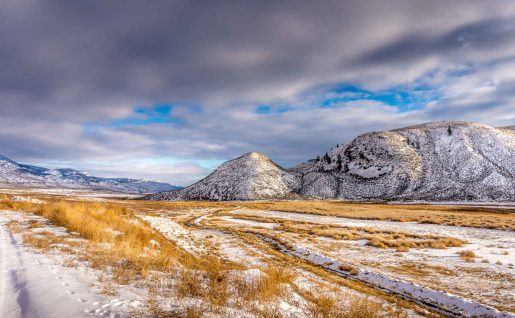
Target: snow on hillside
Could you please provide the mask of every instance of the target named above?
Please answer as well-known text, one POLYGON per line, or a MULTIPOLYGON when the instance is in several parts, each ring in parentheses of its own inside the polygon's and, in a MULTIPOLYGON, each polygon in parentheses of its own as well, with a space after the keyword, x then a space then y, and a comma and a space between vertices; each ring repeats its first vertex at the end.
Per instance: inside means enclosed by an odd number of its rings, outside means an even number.
POLYGON ((255 152, 251 152, 240 157, 226 162, 219 167, 211 174, 202 180, 188 187, 179 190, 146 196, 147 199, 162 200, 192 200, 196 199, 207 200, 246 200, 276 198, 286 198, 299 191, 301 186, 299 176, 289 173, 280 167, 263 154, 255 152))
POLYGON ((349 199, 395 199, 439 201, 443 200, 490 201, 515 201, 515 132, 490 127, 482 124, 461 122, 435 122, 384 132, 375 132, 362 135, 353 140, 350 144, 336 148, 312 163, 310 172, 304 172, 304 179, 314 179, 321 171, 326 179, 317 189, 304 189, 303 194, 316 197, 326 197, 327 187, 331 188, 335 193, 334 197, 349 199), (338 184, 336 189, 334 183, 338 184))
POLYGON ((36 187, 64 188, 79 189, 103 190, 128 193, 152 193, 172 190, 179 188, 169 184, 151 181, 123 178, 103 178, 90 176, 82 172, 71 169, 50 169, 34 166, 21 164, 0 155, 0 184, 6 184, 36 187))
POLYGON ((401 200, 454 201, 515 201, 515 131, 503 128, 495 128, 478 123, 441 121, 383 132, 373 132, 360 135, 348 144, 340 145, 318 158, 285 170, 275 164, 263 154, 251 153, 225 163, 204 179, 184 189, 148 196, 147 199, 181 200, 198 199, 221 200, 243 200, 298 197, 368 200, 401 200))

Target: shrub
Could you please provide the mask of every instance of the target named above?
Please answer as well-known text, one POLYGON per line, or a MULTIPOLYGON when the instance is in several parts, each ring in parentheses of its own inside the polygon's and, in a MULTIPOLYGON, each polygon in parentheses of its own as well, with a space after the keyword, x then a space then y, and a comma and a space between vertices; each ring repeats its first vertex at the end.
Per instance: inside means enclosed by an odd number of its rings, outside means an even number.
POLYGON ((461 258, 466 261, 468 262, 472 262, 476 257, 476 255, 473 251, 469 250, 462 250, 464 251, 459 251, 458 253, 460 257, 461 258))

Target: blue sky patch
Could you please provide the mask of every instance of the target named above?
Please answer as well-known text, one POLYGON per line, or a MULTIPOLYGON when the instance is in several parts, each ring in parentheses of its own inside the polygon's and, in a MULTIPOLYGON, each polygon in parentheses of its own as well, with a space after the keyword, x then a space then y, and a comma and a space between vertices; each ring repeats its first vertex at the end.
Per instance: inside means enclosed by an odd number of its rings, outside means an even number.
MULTIPOLYGON (((417 83, 416 85, 408 87, 406 86, 400 86, 382 90, 368 90, 356 85, 342 84, 321 92, 315 93, 312 95, 301 96, 301 100, 311 100, 307 106, 311 107, 331 108, 343 106, 347 103, 355 101, 374 101, 397 108, 399 112, 403 112, 421 109, 425 107, 428 103, 442 99, 443 95, 438 89, 424 84, 417 83)), ((278 104, 276 105, 260 105, 255 107, 254 113, 261 115, 278 114, 293 111, 297 108, 289 105, 278 104)))
POLYGON ((118 128, 128 126, 139 126, 155 124, 165 124, 182 125, 184 124, 184 120, 178 117, 172 116, 173 106, 168 104, 163 104, 161 105, 157 105, 150 107, 139 107, 135 108, 134 113, 135 115, 131 117, 119 119, 112 121, 109 125, 109 127, 114 128, 118 128))
POLYGON ((364 100, 375 101, 398 108, 399 111, 404 112, 424 108, 430 102, 438 100, 442 98, 441 94, 437 89, 427 86, 421 85, 413 88, 403 87, 402 86, 383 90, 373 91, 364 89, 358 86, 350 85, 341 85, 330 91, 326 99, 322 100, 321 107, 334 107, 347 102, 364 100))
POLYGON ((290 106, 286 105, 276 105, 272 106, 266 105, 261 105, 256 107, 254 112, 257 114, 263 115, 270 114, 277 114, 289 112, 294 110, 294 108, 290 106))
POLYGON ((83 125, 84 130, 86 133, 93 134, 98 132, 100 128, 116 128, 114 129, 123 128, 129 126, 141 126, 157 124, 169 124, 177 126, 181 126, 185 124, 184 120, 181 118, 172 116, 173 106, 169 104, 160 104, 149 107, 136 107, 134 110, 134 115, 126 118, 122 118, 114 120, 106 124, 92 123, 87 123, 83 125))
POLYGON ((260 114, 267 114, 271 113, 272 109, 272 107, 271 106, 261 105, 262 106, 257 106, 255 110, 255 113, 260 114))

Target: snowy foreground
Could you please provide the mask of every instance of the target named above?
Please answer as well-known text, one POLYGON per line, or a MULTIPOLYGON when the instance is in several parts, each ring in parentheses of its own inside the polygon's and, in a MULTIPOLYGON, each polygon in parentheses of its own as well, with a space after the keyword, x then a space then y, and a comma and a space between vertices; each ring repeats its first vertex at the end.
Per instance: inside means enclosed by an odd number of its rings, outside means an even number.
MULTIPOLYGON (((27 220, 27 215, 23 213, 0 210, 0 317, 7 318, 38 318, 51 317, 55 318, 86 317, 127 317, 134 310, 142 306, 141 302, 137 300, 135 295, 126 295, 130 298, 121 299, 103 296, 100 292, 91 286, 96 279, 95 272, 83 267, 73 268, 63 266, 64 256, 57 254, 51 255, 39 253, 23 244, 20 237, 10 232, 6 226, 7 222, 14 220, 20 221, 27 220)), ((58 235, 64 233, 64 228, 49 227, 44 230, 49 230, 58 235)), ((29 217, 33 220, 37 217, 29 217)))
MULTIPOLYGON (((364 298, 379 306, 374 317, 434 317, 434 312, 449 317, 515 317, 513 301, 515 285, 515 231, 437 224, 356 219, 333 216, 248 208, 243 202, 227 205, 216 203, 164 205, 140 201, 126 201, 102 196, 103 202, 89 194, 85 197, 69 195, 65 198, 71 202, 82 201, 99 209, 105 204, 114 203, 130 207, 132 212, 126 215, 128 223, 147 227, 156 235, 142 251, 151 254, 162 248, 165 242, 171 242, 192 257, 214 257, 234 264, 219 278, 226 283, 240 282, 227 290, 250 286, 264 275, 270 275, 265 269, 272 264, 280 264, 282 270, 291 270, 292 278, 281 285, 277 298, 262 303, 260 298, 229 299, 224 305, 213 306, 208 297, 219 290, 219 285, 205 285, 208 273, 195 268, 186 283, 194 292, 184 296, 179 286, 184 283, 183 265, 177 263, 168 276, 153 275, 164 279, 153 280, 151 276, 133 275, 127 283, 116 282, 110 269, 92 267, 91 259, 80 257, 90 242, 76 233, 55 225, 43 217, 24 211, 0 210, 0 318, 43 317, 158 317, 179 313, 176 317, 187 317, 188 308, 196 308, 197 317, 267 317, 272 314, 287 318, 334 317, 352 318, 325 312, 325 316, 316 316, 324 311, 323 298, 314 304, 312 297, 327 297, 338 300, 327 307, 352 303, 353 297, 364 298), (464 241, 463 245, 442 248, 426 245, 402 251, 389 247, 379 247, 369 244, 374 236, 401 240, 430 241, 444 237, 464 241), (54 238, 50 248, 41 248, 27 240, 27 235, 43 238, 50 233, 54 238), (320 230, 352 232, 351 238, 332 236, 320 230), (458 254, 464 251, 474 251, 474 259, 462 259, 458 254), (204 296, 197 289, 208 291, 204 296)), ((18 192, 9 197, 14 203, 43 205, 50 194, 41 195, 18 192)), ((107 230, 115 237, 123 234, 114 227, 107 230)), ((511 219, 508 209, 501 217, 511 219)), ((369 205, 372 212, 377 206, 369 205)))

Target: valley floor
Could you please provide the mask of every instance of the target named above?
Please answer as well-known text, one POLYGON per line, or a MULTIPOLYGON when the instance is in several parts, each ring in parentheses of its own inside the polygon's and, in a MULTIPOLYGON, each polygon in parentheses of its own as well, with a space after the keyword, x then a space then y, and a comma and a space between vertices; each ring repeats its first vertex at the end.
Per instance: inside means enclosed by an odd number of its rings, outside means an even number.
POLYGON ((515 210, 509 207, 363 204, 333 201, 228 202, 155 202, 124 200, 100 194, 63 193, 26 190, 6 193, 0 202, 0 317, 318 317, 415 317, 462 316, 515 317, 515 210))

